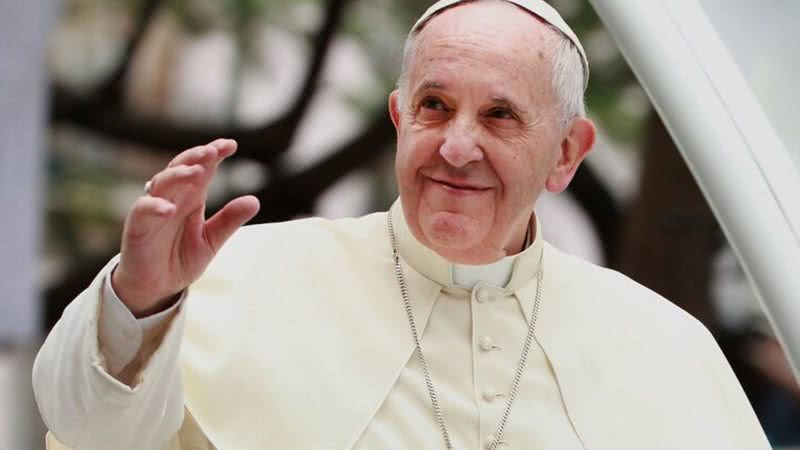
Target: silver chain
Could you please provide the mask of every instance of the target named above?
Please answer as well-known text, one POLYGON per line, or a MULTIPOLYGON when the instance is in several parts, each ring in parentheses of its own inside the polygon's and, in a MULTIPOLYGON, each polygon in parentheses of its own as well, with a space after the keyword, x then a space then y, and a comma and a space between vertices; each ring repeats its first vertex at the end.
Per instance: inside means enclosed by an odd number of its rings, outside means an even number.
MULTIPOLYGON (((454 449, 438 399, 421 346, 419 337, 399 256, 390 211, 387 215, 387 219, 396 277, 399 285, 419 361, 422 368, 434 412, 442 433, 447 450, 454 449)), ((532 344, 538 313, 542 288, 543 270, 543 250, 539 258, 537 277, 537 288, 530 322, 520 358, 510 391, 509 396, 494 439, 489 448, 491 450, 495 450, 502 441, 502 437, 512 409, 526 364, 529 351, 532 344)))

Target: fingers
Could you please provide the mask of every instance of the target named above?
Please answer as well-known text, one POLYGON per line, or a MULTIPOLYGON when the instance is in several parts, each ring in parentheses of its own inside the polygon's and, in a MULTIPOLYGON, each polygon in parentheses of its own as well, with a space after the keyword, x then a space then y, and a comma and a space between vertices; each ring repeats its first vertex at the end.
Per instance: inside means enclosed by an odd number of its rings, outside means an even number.
POLYGON ((215 174, 218 164, 224 159, 232 155, 237 150, 237 144, 235 140, 227 139, 218 139, 208 144, 195 147, 182 152, 171 161, 165 169, 157 174, 151 179, 148 194, 155 197, 161 197, 174 202, 180 199, 181 195, 186 192, 185 188, 191 185, 205 189, 215 174))
POLYGON ((176 213, 176 206, 168 200, 162 198, 149 196, 141 196, 134 203, 125 225, 125 234, 128 239, 137 240, 141 239, 151 234, 152 232, 161 228, 166 220, 170 219, 176 213))
POLYGON ((179 154, 169 163, 168 167, 173 167, 181 165, 192 165, 199 164, 209 167, 216 164, 235 153, 237 148, 237 144, 235 140, 227 139, 218 139, 208 144, 191 148, 179 154))
POLYGON ((206 169, 201 165, 193 165, 189 166, 183 165, 177 165, 179 166, 169 167, 155 175, 150 181, 149 195, 153 197, 160 197, 175 202, 186 188, 193 186, 199 183, 206 169))
POLYGON ((213 216, 206 221, 203 231, 203 237, 215 254, 229 237, 240 227, 255 216, 260 207, 258 199, 253 196, 244 196, 232 200, 213 216))

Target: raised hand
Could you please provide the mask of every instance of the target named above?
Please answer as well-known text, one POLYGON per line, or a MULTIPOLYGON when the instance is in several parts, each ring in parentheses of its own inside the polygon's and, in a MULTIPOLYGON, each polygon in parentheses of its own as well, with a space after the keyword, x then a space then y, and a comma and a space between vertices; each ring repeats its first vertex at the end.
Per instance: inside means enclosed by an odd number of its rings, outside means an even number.
POLYGON ((208 187, 220 162, 235 152, 237 145, 234 140, 220 139, 206 145, 192 148, 181 153, 172 160, 166 168, 151 179, 148 194, 137 198, 126 219, 122 238, 121 259, 112 276, 112 286, 120 298, 138 318, 158 311, 170 303, 171 299, 199 277, 226 240, 242 225, 252 218, 259 210, 259 201, 253 196, 239 197, 231 201, 212 217, 205 220, 205 206, 208 187))

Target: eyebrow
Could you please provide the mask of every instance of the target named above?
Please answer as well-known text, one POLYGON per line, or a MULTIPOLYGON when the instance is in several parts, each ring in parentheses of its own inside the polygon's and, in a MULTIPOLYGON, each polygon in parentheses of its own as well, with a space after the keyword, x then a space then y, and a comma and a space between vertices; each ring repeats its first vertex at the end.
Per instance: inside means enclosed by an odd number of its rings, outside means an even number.
POLYGON ((510 110, 514 113, 518 115, 522 118, 526 118, 527 116, 526 111, 518 107, 517 104, 512 101, 506 97, 496 95, 491 98, 492 103, 497 106, 506 108, 510 110))
MULTIPOLYGON (((510 100, 508 97, 500 95, 494 95, 490 100, 494 105, 507 108, 513 112, 520 115, 525 115, 525 111, 518 107, 516 103, 510 100)), ((414 95, 418 95, 419 93, 434 90, 446 90, 446 86, 444 83, 437 81, 425 81, 418 87, 414 93, 414 95)))
POLYGON ((506 107, 515 111, 518 111, 519 109, 514 102, 505 97, 501 96, 493 96, 490 101, 497 106, 501 106, 506 107))
POLYGON ((422 83, 416 91, 420 92, 432 90, 442 90, 447 89, 443 83, 436 81, 426 81, 422 83))

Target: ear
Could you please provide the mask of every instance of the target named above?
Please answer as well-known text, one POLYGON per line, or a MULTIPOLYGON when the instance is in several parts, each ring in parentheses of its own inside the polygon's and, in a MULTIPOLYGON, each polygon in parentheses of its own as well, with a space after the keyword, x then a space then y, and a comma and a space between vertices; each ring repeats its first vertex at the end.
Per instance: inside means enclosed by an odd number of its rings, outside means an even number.
POLYGON ((592 148, 595 141, 596 131, 595 126, 591 120, 584 118, 577 118, 573 123, 569 131, 562 141, 560 147, 560 158, 557 163, 548 176, 545 185, 547 190, 554 193, 558 193, 564 191, 571 181, 580 164, 592 148))
POLYGON ((399 101, 399 93, 397 89, 390 93, 388 104, 390 116, 396 130, 399 134, 401 122, 401 115, 399 101))

